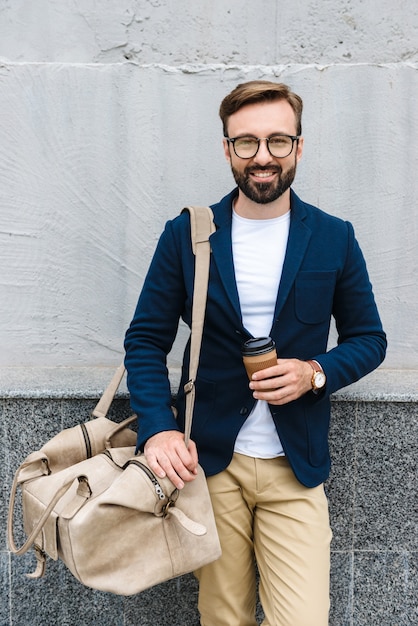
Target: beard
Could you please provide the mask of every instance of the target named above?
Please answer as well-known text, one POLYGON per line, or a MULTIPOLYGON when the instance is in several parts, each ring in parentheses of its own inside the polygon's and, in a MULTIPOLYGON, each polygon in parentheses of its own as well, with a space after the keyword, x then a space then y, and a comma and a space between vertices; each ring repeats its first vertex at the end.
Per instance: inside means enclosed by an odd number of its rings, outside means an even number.
POLYGON ((270 166, 250 166, 246 168, 241 172, 238 171, 231 165, 232 172, 236 183, 239 188, 244 194, 250 200, 259 204, 267 204, 273 202, 285 193, 290 187, 294 180, 296 173, 296 163, 284 172, 280 165, 270 166), (250 175, 252 171, 271 171, 276 172, 278 176, 274 182, 262 183, 254 182, 250 175))

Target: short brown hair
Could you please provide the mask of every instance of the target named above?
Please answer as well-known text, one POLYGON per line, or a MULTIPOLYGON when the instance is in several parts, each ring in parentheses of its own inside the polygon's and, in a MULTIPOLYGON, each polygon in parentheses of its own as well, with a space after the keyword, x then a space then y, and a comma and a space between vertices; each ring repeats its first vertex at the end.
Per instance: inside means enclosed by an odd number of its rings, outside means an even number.
POLYGON ((292 108, 295 114, 296 120, 297 134, 300 135, 302 131, 301 121, 303 105, 302 99, 296 94, 285 84, 262 80, 256 80, 240 84, 228 95, 222 101, 219 112, 222 121, 224 136, 227 137, 227 125, 229 117, 243 107, 249 104, 282 100, 286 100, 292 108))

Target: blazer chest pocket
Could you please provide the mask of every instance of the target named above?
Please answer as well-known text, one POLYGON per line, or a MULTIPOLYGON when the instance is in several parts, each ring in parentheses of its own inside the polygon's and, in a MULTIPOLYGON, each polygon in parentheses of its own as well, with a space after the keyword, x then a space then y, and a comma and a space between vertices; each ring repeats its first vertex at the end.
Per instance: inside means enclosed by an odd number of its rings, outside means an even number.
POLYGON ((336 281, 336 270, 330 270, 328 271, 305 271, 300 273, 297 277, 295 283, 295 310, 297 318, 304 324, 318 324, 329 320, 332 312, 333 301, 336 281))

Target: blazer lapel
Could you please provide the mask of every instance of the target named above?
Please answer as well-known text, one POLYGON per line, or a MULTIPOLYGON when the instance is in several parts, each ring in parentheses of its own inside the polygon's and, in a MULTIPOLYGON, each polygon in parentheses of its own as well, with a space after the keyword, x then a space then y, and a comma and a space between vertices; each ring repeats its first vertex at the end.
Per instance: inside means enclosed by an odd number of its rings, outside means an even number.
POLYGON ((224 225, 211 235, 210 240, 213 260, 216 266, 227 297, 242 325, 241 312, 233 263, 232 245, 231 236, 231 229, 224 225))
POLYGON ((241 328, 242 324, 242 317, 234 270, 231 233, 232 217, 232 202, 237 193, 237 189, 229 194, 217 205, 212 206, 216 230, 210 237, 210 241, 212 253, 212 258, 217 268, 220 279, 226 295, 237 317, 237 323, 241 328))
MULTIPOLYGON (((219 204, 213 206, 217 231, 211 235, 210 240, 213 260, 216 265, 226 295, 237 316, 237 321, 242 327, 242 318, 233 263, 231 232, 232 212, 232 201, 237 192, 234 191, 223 199, 219 204)), ((304 222, 306 215, 306 210, 304 204, 291 189, 291 219, 288 242, 278 293, 273 321, 277 319, 289 294, 304 257, 311 235, 311 230, 304 222)))
POLYGON ((304 257, 307 246, 311 237, 311 230, 304 222, 306 211, 303 204, 295 194, 291 191, 291 218, 288 241, 281 279, 279 287, 274 316, 274 321, 277 320, 289 294, 304 257))

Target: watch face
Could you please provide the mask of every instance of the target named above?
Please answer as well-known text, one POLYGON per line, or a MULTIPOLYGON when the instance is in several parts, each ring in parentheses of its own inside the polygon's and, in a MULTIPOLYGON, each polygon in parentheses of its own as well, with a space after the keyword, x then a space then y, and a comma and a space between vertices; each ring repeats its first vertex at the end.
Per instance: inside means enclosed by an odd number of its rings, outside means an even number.
POLYGON ((323 387, 325 385, 326 379, 325 374, 322 372, 316 372, 316 373, 314 377, 314 381, 315 387, 319 389, 323 387))

